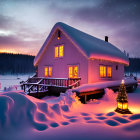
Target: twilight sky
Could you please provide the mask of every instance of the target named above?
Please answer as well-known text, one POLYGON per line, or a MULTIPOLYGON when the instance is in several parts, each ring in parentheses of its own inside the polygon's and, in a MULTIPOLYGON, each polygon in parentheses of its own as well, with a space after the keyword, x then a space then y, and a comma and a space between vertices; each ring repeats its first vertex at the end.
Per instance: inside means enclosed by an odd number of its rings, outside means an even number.
POLYGON ((39 50, 50 32, 55 23, 60 21, 70 25, 74 27, 101 39, 104 39, 105 35, 109 36, 109 42, 115 45, 122 50, 126 50, 130 55, 132 57, 140 57, 140 0, 0 0, 0 52, 10 52, 27 54, 36 55, 39 50))

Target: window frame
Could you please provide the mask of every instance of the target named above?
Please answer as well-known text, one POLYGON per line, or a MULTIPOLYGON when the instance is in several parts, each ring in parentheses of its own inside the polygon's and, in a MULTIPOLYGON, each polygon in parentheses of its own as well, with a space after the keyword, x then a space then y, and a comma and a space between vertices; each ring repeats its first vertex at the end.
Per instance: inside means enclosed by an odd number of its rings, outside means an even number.
POLYGON ((112 78, 112 67, 111 66, 107 66, 107 78, 112 78), (111 71, 111 76, 108 76, 108 68, 111 68, 111 70, 110 73, 111 71))
POLYGON ((73 64, 75 65, 68 65, 68 78, 77 78, 79 77, 79 65, 77 64, 73 64), (72 67, 72 77, 69 76, 69 68, 72 67), (74 68, 77 67, 78 68, 77 72, 77 76, 75 77, 75 75, 74 68))
POLYGON ((54 58, 56 59, 65 57, 64 56, 64 44, 58 44, 60 45, 55 45, 54 50, 54 58), (63 45, 63 54, 62 52, 63 55, 61 57, 60 53, 60 49, 63 45), (58 46, 58 56, 56 58, 56 49, 58 46))
POLYGON ((59 45, 59 51, 58 52, 59 58, 62 58, 64 56, 64 49, 64 45, 59 45), (60 50, 60 48, 63 48, 62 50, 63 50, 62 52, 60 50), (63 56, 60 56, 60 52, 63 54, 61 55, 63 56))
POLYGON ((57 58, 59 57, 59 47, 57 46, 55 46, 54 53, 54 57, 57 58), (56 54, 56 48, 57 50, 57 57, 56 54))
POLYGON ((53 77, 52 76, 52 74, 53 68, 50 64, 49 66, 45 66, 44 69, 44 77, 53 77), (47 72, 47 76, 46 75, 45 71, 46 67, 48 69, 47 72), (50 68, 51 70, 51 76, 50 73, 50 68))
POLYGON ((106 65, 102 65, 103 64, 99 65, 99 75, 100 75, 100 78, 106 78, 107 77, 107 73, 106 73, 106 65), (103 67, 103 76, 101 76, 101 67, 103 67), (105 68, 105 73, 104 73, 104 68, 105 68), (105 75, 104 75, 105 74, 105 75))
POLYGON ((101 79, 106 79, 109 78, 109 79, 112 78, 112 66, 111 65, 104 65, 104 64, 101 64, 99 65, 99 76, 101 79), (110 67, 111 68, 111 76, 108 76, 108 69, 110 67), (103 76, 101 76, 101 66, 103 67, 103 76), (105 73, 104 73, 104 68, 105 68, 105 73), (105 75, 104 75, 105 74, 105 75))
POLYGON ((45 66, 44 69, 44 77, 48 77, 48 67, 45 66), (47 70, 47 74, 46 72, 47 70))

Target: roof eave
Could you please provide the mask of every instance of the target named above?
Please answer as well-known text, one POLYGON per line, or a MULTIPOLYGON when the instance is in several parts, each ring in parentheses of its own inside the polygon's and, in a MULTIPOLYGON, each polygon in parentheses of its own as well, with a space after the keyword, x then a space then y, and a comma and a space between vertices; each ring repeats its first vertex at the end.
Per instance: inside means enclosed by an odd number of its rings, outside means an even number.
POLYGON ((90 55, 89 59, 95 60, 93 59, 104 61, 108 61, 122 64, 126 66, 129 66, 129 59, 128 61, 124 59, 116 57, 106 56, 94 55, 90 55))

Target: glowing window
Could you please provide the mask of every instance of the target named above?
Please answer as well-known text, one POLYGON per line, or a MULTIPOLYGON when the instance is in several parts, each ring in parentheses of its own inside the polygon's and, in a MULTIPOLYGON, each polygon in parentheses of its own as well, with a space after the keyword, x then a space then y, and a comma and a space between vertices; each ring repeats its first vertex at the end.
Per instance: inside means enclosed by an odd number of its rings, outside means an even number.
POLYGON ((103 77, 103 66, 100 66, 100 77, 103 77))
POLYGON ((63 57, 64 52, 63 54, 64 48, 64 46, 62 45, 58 46, 56 46, 55 49, 55 58, 59 57, 63 57))
POLYGON ((78 66, 74 66, 74 78, 78 78, 78 66))
POLYGON ((60 46, 59 47, 59 57, 63 57, 63 45, 62 45, 60 46))
POLYGON ((105 78, 106 76, 106 66, 100 65, 100 76, 101 78, 105 78))
POLYGON ((74 65, 76 66, 69 66, 69 78, 78 78, 78 66, 74 65))
POLYGON ((107 77, 112 77, 112 68, 111 67, 107 67, 107 77))
POLYGON ((103 66, 103 77, 106 77, 106 66, 103 66))
POLYGON ((58 56, 58 47, 55 47, 55 58, 59 57, 58 56))
POLYGON ((71 66, 69 66, 69 78, 72 78, 73 76, 73 67, 71 66))
POLYGON ((45 67, 45 77, 48 77, 48 67, 45 67))
POLYGON ((45 68, 45 77, 51 77, 52 75, 52 67, 50 66, 46 67, 45 68))
POLYGON ((52 67, 49 67, 49 77, 53 76, 52 75, 52 67))

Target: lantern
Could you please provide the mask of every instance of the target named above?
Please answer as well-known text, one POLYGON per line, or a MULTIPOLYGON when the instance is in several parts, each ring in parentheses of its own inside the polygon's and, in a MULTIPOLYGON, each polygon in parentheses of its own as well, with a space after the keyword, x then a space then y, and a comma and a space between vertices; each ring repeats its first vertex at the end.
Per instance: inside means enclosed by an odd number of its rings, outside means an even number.
POLYGON ((126 90, 126 88, 124 84, 124 80, 122 80, 122 83, 119 89, 118 95, 117 98, 117 107, 115 111, 122 114, 133 114, 129 111, 128 106, 128 100, 126 90))

